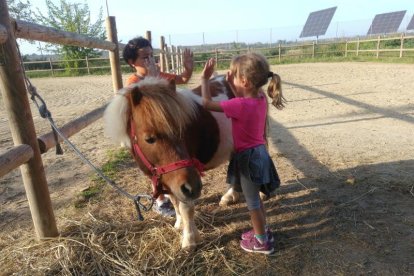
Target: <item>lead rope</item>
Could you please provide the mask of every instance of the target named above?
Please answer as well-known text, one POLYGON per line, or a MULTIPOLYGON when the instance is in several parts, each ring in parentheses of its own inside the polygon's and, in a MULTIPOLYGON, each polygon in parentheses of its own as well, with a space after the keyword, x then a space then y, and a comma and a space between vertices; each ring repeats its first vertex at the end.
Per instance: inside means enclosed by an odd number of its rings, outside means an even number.
POLYGON ((27 77, 22 61, 18 44, 16 43, 21 66, 27 91, 30 95, 30 98, 34 103, 38 109, 41 117, 47 119, 51 125, 54 136, 56 143, 56 154, 63 154, 63 151, 58 141, 58 135, 62 138, 65 143, 77 154, 84 163, 88 165, 103 179, 110 185, 120 194, 132 200, 138 214, 138 220, 143 221, 144 219, 142 214, 141 209, 147 212, 151 209, 154 203, 154 199, 151 195, 143 194, 138 194, 134 196, 130 194, 123 189, 116 185, 114 181, 110 179, 99 169, 90 162, 76 147, 73 143, 69 141, 56 125, 51 115, 51 113, 48 109, 45 102, 27 77), (141 203, 141 199, 146 199, 147 203, 145 204, 141 203), (37 100, 37 98, 41 103, 40 105, 37 100))

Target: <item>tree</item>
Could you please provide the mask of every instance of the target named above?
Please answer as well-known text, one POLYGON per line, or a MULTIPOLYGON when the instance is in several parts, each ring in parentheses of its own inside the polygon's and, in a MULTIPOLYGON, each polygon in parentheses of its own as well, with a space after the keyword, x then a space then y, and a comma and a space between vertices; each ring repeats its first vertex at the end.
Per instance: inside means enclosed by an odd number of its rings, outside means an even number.
MULTIPOLYGON (((102 6, 100 9, 96 22, 92 23, 89 7, 87 4, 71 3, 65 0, 60 0, 60 4, 56 5, 50 0, 46 0, 47 16, 43 15, 41 11, 37 9, 36 19, 43 25, 55 28, 59 30, 77 33, 100 39, 105 39, 105 33, 102 6)), ((78 59, 84 59, 87 57, 95 57, 99 56, 99 51, 89 48, 74 46, 50 44, 49 43, 45 45, 47 51, 60 55, 66 61, 65 65, 67 69, 75 68, 79 68, 80 64, 78 59)))
POLYGON ((27 0, 26 1, 20 0, 7 0, 8 7, 9 9, 9 13, 12 18, 26 21, 33 22, 34 20, 31 11, 31 5, 29 1, 27 0))

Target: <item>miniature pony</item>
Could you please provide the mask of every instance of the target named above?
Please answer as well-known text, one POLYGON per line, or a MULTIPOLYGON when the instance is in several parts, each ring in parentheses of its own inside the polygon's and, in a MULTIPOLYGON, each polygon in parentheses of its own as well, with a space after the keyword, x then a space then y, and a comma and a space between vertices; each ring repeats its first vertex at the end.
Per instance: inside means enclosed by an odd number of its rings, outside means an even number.
MULTIPOLYGON (((183 226, 182 248, 194 248, 200 241, 200 236, 194 222, 194 200, 200 196, 202 187, 201 175, 203 171, 215 168, 228 160, 233 149, 231 126, 230 120, 222 113, 206 111, 201 105, 200 88, 189 90, 183 89, 176 91, 175 85, 171 85, 165 80, 157 78, 148 77, 136 84, 120 90, 105 110, 104 119, 106 135, 118 144, 122 143, 130 148, 133 156, 141 170, 152 179, 154 198, 161 193, 168 193, 176 211, 176 228, 183 226)), ((234 97, 223 76, 210 79, 212 95, 216 100, 222 100, 234 97)), ((238 199, 238 193, 231 188, 220 201, 224 204, 238 199)))

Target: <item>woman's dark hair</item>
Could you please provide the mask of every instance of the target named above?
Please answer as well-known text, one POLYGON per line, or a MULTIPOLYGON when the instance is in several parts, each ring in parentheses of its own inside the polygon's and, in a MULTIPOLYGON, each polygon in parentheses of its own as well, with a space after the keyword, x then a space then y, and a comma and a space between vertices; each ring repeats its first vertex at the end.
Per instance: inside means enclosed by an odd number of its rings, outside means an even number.
POLYGON ((152 48, 150 41, 143 37, 140 36, 129 40, 128 44, 124 47, 123 52, 123 57, 126 63, 130 60, 131 60, 135 61, 138 57, 138 50, 146 47, 150 47, 152 48))

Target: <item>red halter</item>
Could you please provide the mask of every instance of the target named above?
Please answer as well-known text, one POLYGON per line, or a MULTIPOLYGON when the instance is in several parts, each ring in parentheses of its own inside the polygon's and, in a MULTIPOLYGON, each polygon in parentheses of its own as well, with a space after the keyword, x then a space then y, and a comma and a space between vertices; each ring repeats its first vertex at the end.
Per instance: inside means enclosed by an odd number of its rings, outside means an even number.
POLYGON ((182 168, 193 166, 196 168, 200 176, 203 176, 204 165, 196 158, 182 160, 159 167, 153 166, 144 155, 137 142, 137 138, 135 133, 134 124, 133 118, 131 116, 130 121, 130 137, 132 145, 132 151, 133 155, 138 156, 147 168, 151 173, 152 177, 151 176, 153 190, 152 195, 155 199, 161 194, 167 194, 170 192, 162 187, 164 186, 159 182, 162 175, 182 168))

